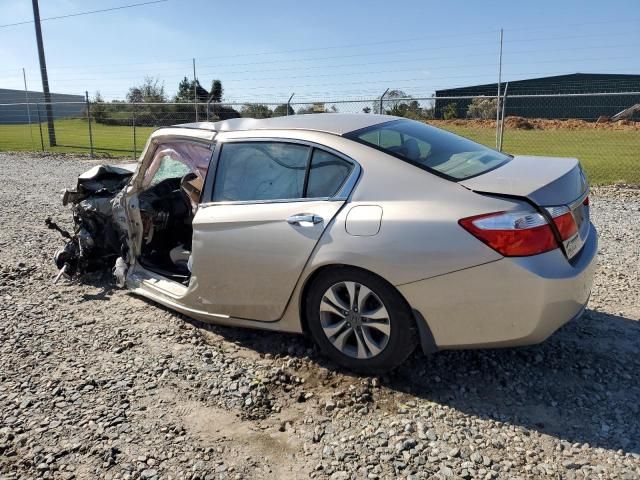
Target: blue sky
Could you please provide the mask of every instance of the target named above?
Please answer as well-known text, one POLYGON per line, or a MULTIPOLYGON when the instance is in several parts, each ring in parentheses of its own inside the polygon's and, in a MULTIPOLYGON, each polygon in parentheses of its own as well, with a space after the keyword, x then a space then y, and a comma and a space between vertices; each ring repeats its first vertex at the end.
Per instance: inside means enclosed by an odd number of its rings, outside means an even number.
MULTIPOLYGON (((42 22, 51 91, 80 94, 99 90, 106 99, 123 98, 129 86, 140 83, 146 74, 160 78, 171 95, 184 75, 192 77, 191 58, 196 57, 197 76, 206 89, 214 78, 222 79, 227 100, 281 101, 294 91, 297 99, 335 99, 376 97, 388 87, 402 90, 414 96, 429 96, 438 88, 493 82, 497 79, 498 30, 504 27, 504 80, 577 72, 640 74, 640 0, 537 0, 533 2, 485 0, 481 1, 424 1, 414 0, 378 1, 240 1, 170 0, 163 3, 98 14, 42 22)), ((37 90, 41 88, 33 23, 0 29, 0 88, 23 88, 21 67, 26 69, 29 89, 37 90)), ((41 0, 41 18, 136 3, 142 0, 41 0)), ((0 0, 0 24, 33 19, 30 0, 0 0)))

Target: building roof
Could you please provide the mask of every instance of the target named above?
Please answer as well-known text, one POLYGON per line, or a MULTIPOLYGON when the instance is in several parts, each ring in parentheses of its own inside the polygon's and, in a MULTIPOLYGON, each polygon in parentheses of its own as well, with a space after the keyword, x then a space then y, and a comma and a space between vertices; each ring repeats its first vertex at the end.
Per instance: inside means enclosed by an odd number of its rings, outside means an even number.
MULTIPOLYGON (((509 90, 512 94, 517 93, 524 94, 529 93, 533 94, 542 93, 595 93, 616 92, 637 91, 640 87, 640 74, 573 73, 568 74, 517 80, 513 81, 503 81, 502 86, 509 82, 509 90)), ((482 92, 488 90, 497 90, 497 83, 491 83, 436 90, 436 96, 442 96, 460 94, 470 95, 483 94, 482 92)))
MULTIPOLYGON (((28 97, 29 102, 40 102, 44 101, 44 94, 40 91, 26 91, 24 90, 0 88, 0 104, 13 103, 20 103, 25 102, 28 97)), ((52 101, 57 102, 85 102, 85 95, 80 95, 66 94, 51 92, 52 101)))
POLYGON ((214 131, 272 130, 312 130, 341 135, 355 130, 390 121, 396 118, 388 115, 368 114, 318 113, 275 117, 263 119, 237 118, 215 122, 199 122, 176 125, 180 127, 214 131))

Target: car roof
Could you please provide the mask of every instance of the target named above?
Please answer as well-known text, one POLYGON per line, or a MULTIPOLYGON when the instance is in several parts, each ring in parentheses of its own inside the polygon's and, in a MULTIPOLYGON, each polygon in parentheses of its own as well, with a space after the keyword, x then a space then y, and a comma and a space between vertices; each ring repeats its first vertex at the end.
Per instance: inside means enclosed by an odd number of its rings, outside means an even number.
POLYGON ((309 130, 341 135, 357 130, 397 119, 397 117, 386 115, 370 114, 317 113, 319 114, 300 114, 263 119, 243 118, 237 118, 213 122, 198 122, 175 125, 175 127, 195 129, 219 132, 228 131, 265 130, 309 130))

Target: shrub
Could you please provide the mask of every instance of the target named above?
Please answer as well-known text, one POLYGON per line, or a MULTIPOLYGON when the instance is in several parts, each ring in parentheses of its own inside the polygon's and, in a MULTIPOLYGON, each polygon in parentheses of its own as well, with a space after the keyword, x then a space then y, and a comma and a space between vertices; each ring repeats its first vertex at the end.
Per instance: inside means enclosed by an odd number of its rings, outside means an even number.
POLYGON ((457 112, 457 103, 450 103, 446 105, 445 106, 442 111, 443 113, 443 117, 445 120, 454 119, 458 117, 457 112))
POLYGON ((485 98, 475 97, 469 105, 467 112, 467 117, 477 119, 491 119, 496 118, 497 108, 497 100, 494 98, 485 98))

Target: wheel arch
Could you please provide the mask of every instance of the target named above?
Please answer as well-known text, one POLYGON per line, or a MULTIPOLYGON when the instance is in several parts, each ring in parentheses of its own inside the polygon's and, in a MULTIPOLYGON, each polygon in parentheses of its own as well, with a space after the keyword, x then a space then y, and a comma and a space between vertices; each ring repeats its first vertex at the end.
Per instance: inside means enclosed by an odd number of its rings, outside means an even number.
POLYGON ((420 338, 420 345, 423 353, 428 354, 433 353, 438 350, 432 333, 427 321, 422 314, 411 306, 403 294, 392 284, 383 277, 375 272, 355 265, 340 263, 320 265, 307 276, 301 289, 298 301, 298 310, 302 332, 306 336, 310 335, 305 305, 306 299, 315 280, 323 273, 327 271, 343 268, 355 269, 377 277, 386 283, 397 292, 411 313, 420 338))

